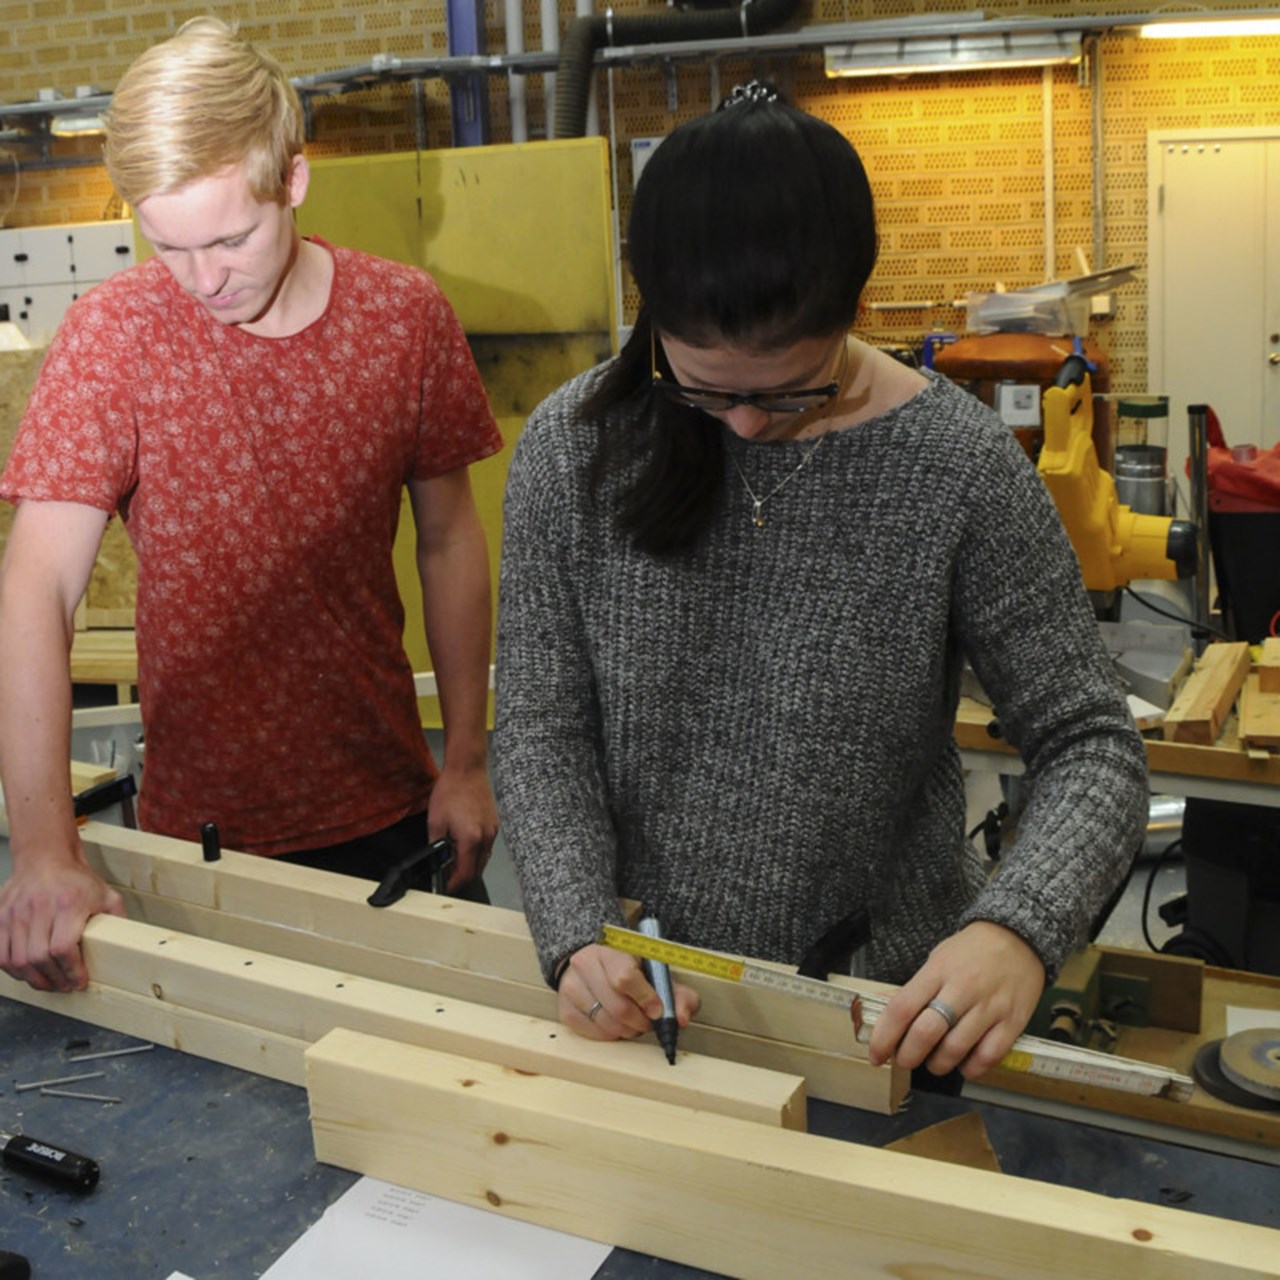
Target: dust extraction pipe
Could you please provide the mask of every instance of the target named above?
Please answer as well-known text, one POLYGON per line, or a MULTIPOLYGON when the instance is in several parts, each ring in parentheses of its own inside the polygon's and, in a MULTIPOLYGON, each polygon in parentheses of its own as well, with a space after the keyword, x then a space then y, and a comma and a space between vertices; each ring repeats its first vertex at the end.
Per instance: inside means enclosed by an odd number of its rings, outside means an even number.
POLYGON ((744 0, 739 4, 711 9, 670 11, 618 17, 611 10, 602 15, 576 17, 568 24, 561 42, 555 89, 554 137, 560 139, 584 136, 595 50, 601 47, 622 44, 652 44, 685 40, 710 40, 763 34, 784 24, 800 8, 801 0, 744 0))

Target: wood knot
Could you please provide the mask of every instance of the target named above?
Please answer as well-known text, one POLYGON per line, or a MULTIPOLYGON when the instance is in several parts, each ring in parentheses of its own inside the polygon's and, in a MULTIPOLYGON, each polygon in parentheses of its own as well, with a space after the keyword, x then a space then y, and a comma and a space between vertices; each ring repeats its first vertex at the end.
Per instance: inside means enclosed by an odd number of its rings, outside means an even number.
POLYGON ((151 983, 151 991, 154 997, 158 1000, 164 1000, 164 995, 162 987, 159 983, 151 983))
POLYGON ((1132 1232, 1133 1238, 1141 1242, 1150 1242, 1154 1237, 1153 1233, 1149 1230, 1144 1228, 1139 1228, 1132 1232))
POLYGON ((502 1203, 501 1198, 495 1191, 490 1190, 486 1192, 486 1199, 493 1207, 500 1207, 502 1203))
POLYGON ((506 1145, 510 1140, 509 1135, 500 1131, 493 1135, 493 1142, 497 1145, 506 1145))

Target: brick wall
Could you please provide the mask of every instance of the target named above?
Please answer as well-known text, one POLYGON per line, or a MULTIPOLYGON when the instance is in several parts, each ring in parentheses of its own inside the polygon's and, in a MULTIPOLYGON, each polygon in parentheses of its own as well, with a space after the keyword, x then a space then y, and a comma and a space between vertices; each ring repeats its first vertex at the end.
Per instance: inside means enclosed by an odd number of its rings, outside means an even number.
MULTIPOLYGON (((951 302, 972 289, 1033 284, 1045 278, 1042 172, 1044 88, 1040 71, 952 74, 864 81, 827 81, 819 57, 724 61, 718 71, 723 89, 753 74, 771 75, 800 103, 840 127, 863 152, 879 201, 884 251, 867 300, 886 303, 951 302)), ((443 4, 353 0, 261 0, 173 8, 127 0, 0 0, 0 99, 26 102, 47 85, 70 94, 78 84, 109 90, 133 56, 191 16, 210 10, 233 20, 295 75, 365 64, 376 54, 439 56, 447 51, 443 4)), ((1280 124, 1280 38, 1148 42, 1118 32, 1101 39, 1105 204, 1105 266, 1131 261, 1146 266, 1146 133, 1156 128, 1280 124)), ((1073 68, 1052 73, 1056 246, 1052 274, 1073 274, 1077 244, 1093 259, 1092 89, 1079 85, 1073 68)), ((670 77, 657 65, 616 70, 611 78, 623 218, 629 205, 630 137, 659 134, 710 105, 712 74, 708 64, 681 62, 670 77)), ((381 85, 315 102, 314 155, 412 149, 416 139, 409 87, 381 85)), ((6 224, 16 226, 110 217, 112 193, 100 166, 25 172, 6 224)), ((1094 335, 1111 358, 1114 389, 1146 389, 1146 289, 1141 280, 1117 291, 1118 315, 1097 323, 1094 335)), ((809 0, 805 21, 829 22, 973 8, 969 0, 809 0)), ((916 342, 930 329, 962 327, 964 313, 947 306, 868 313, 868 330, 893 341, 916 342)), ((1134 13, 1122 0, 1062 4, 1035 0, 988 0, 987 14, 1134 13)), ((425 83, 428 147, 450 144, 448 88, 442 81, 425 83)), ((491 76, 489 95, 494 142, 509 140, 505 77, 491 76)), ((530 127, 538 131, 546 118, 540 76, 528 77, 530 127)), ((490 51, 502 49, 501 6, 492 0, 485 9, 490 51)), ((538 4, 526 0, 525 46, 539 47, 538 4)), ((10 162, 0 151, 0 211, 14 190, 10 162)), ((61 153, 93 158, 94 142, 57 143, 61 153)), ((609 120, 610 77, 598 76, 602 120, 609 120)), ((618 14, 653 10, 639 0, 615 0, 618 14)), ((1255 8, 1255 3, 1218 0, 1216 9, 1255 8)), ((626 286, 623 312, 633 314, 635 291, 626 286)), ((562 24, 572 13, 571 0, 561 0, 562 24)))

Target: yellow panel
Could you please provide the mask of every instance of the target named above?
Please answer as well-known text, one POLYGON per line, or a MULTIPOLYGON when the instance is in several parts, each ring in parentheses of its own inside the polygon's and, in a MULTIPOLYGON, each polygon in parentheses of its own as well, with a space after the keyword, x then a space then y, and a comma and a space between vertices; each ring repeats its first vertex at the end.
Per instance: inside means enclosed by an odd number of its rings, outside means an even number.
MULTIPOLYGON (((528 413, 556 386, 613 352, 615 327, 612 239, 606 146, 602 138, 313 161, 311 186, 297 219, 302 232, 428 269, 444 289, 470 339, 506 443, 502 452, 470 469, 473 491, 487 539, 495 605, 501 541, 501 511, 509 456, 528 413)), ((411 505, 405 492, 394 552, 397 579, 406 610, 405 647, 416 671, 432 669, 422 618, 411 505)), ((440 727, 439 705, 434 697, 419 700, 424 724, 440 727)))
POLYGON ((547 333, 613 329, 612 242, 606 144, 603 138, 582 139, 431 152, 423 155, 424 262, 451 298, 469 333, 547 333), (611 264, 602 279, 600 263, 611 264))
POLYGON ((355 248, 392 260, 421 267, 417 208, 418 158, 413 152, 379 156, 316 160, 311 163, 311 181, 306 198, 296 217, 302 234, 317 234, 330 243, 355 248))
POLYGON ((601 137, 313 161, 310 192, 297 217, 302 231, 428 269, 443 288, 468 333, 546 333, 614 330, 613 253, 606 143, 601 137))

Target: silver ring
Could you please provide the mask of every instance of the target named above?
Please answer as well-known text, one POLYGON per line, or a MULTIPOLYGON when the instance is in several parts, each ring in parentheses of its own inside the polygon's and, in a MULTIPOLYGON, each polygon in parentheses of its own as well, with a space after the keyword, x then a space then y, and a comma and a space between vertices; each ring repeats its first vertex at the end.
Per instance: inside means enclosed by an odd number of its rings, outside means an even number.
POLYGON ((601 1010, 603 1006, 601 1002, 597 999, 593 1004, 587 1014, 588 1020, 593 1021, 601 1010))
POLYGON ((929 1001, 926 1008, 931 1009, 937 1013, 946 1021, 949 1030, 954 1029, 959 1019, 952 1007, 938 997, 929 1001))

